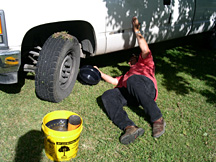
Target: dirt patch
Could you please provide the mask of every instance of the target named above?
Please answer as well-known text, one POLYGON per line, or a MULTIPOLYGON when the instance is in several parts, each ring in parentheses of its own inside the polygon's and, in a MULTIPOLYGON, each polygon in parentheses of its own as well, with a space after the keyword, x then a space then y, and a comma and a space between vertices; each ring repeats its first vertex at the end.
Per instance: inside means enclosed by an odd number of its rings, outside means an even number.
POLYGON ((69 33, 68 35, 68 32, 64 31, 60 32, 58 32, 53 34, 52 37, 55 38, 61 38, 65 40, 69 40, 72 41, 73 39, 73 35, 72 37, 69 33))

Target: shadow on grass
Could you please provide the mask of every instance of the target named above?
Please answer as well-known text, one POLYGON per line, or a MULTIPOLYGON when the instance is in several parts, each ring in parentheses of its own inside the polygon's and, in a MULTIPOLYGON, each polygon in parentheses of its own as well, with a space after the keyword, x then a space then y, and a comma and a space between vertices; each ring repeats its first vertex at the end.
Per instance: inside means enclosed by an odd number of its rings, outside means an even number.
MULTIPOLYGON (((206 35, 202 34, 198 34, 200 35, 195 35, 159 43, 149 45, 150 48, 153 54, 154 60, 156 67, 156 74, 162 74, 163 78, 162 85, 169 91, 174 91, 176 94, 185 95, 189 94, 189 92, 195 92, 200 94, 207 98, 207 102, 214 104, 216 96, 215 92, 216 86, 216 79, 215 81, 216 73, 216 68, 215 64, 216 60, 216 50, 210 49, 208 46, 208 42, 206 38, 205 40, 206 35), (206 85, 210 87, 212 91, 206 89, 200 90, 193 89, 191 85, 180 73, 188 74, 194 79, 198 79, 204 81, 206 85)), ((92 65, 97 65, 99 68, 107 66, 111 66, 117 68, 124 74, 129 68, 128 66, 121 66, 118 64, 127 61, 133 53, 138 53, 141 51, 137 48, 127 50, 90 58, 89 59, 81 60, 81 64, 83 65, 87 64, 92 65)), ((113 77, 117 76, 118 72, 112 71, 113 77)))
POLYGON ((0 84, 0 91, 7 92, 5 93, 11 94, 15 94, 20 92, 25 83, 25 79, 29 79, 34 80, 34 77, 32 76, 27 76, 27 73, 25 72, 19 72, 18 75, 18 83, 12 84, 0 84))
POLYGON ((210 49, 207 44, 203 42, 206 35, 202 34, 203 35, 196 35, 185 38, 180 39, 159 44, 152 45, 152 48, 155 49, 155 55, 154 59, 156 64, 156 73, 159 73, 163 75, 164 80, 162 83, 163 87, 164 85, 168 91, 175 91, 176 94, 185 95, 189 93, 190 91, 194 92, 199 93, 207 98, 207 102, 211 103, 215 103, 216 94, 214 93, 216 88, 216 79, 215 81, 216 73, 216 68, 215 64, 216 60, 216 50, 210 49), (198 79, 204 81, 206 85, 212 89, 212 93, 211 91, 203 89, 203 90, 192 89, 190 83, 184 78, 179 74, 184 73, 190 75, 194 79, 198 79), (168 43, 174 47, 169 48, 168 43), (162 51, 158 51, 159 48, 162 51))
POLYGON ((41 154, 44 147, 43 134, 41 131, 33 130, 31 130, 24 135, 19 138, 16 149, 16 155, 14 161, 15 162, 25 162, 29 161, 34 162, 39 162, 41 159, 41 154))
POLYGON ((20 92, 22 87, 23 87, 25 83, 25 79, 26 75, 25 73, 19 73, 18 76, 18 83, 14 84, 0 84, 0 91, 1 91, 11 94, 15 94, 20 92))

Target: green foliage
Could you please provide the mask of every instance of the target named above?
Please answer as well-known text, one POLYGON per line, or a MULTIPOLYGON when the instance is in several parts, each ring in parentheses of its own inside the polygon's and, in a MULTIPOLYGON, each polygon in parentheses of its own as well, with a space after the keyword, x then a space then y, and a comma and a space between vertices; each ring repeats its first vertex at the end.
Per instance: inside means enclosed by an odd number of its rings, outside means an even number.
MULTIPOLYGON (((215 110, 216 106, 215 101, 216 96, 215 92, 216 84, 216 70, 215 65, 216 51, 205 48, 199 44, 187 44, 179 45, 176 41, 174 47, 169 47, 170 42, 167 42, 168 45, 161 44, 151 45, 156 65, 156 77, 158 82, 159 96, 157 103, 162 112, 167 124, 165 134, 157 139, 153 139, 151 125, 145 120, 142 107, 136 108, 124 107, 131 119, 139 126, 145 129, 144 136, 140 137, 132 144, 126 146, 119 143, 119 138, 122 132, 108 118, 104 111, 100 96, 107 90, 114 87, 103 81, 94 86, 83 85, 77 81, 71 95, 60 103, 53 103, 42 101, 36 97, 34 87, 34 74, 29 74, 25 77, 25 81, 15 85, 0 85, 0 125, 1 129, 0 134, 0 161, 13 161, 19 162, 29 161, 34 162, 38 161, 45 162, 51 161, 45 156, 41 126, 43 117, 49 112, 57 110, 69 110, 79 114, 83 119, 83 124, 84 128, 81 134, 78 153, 77 157, 70 161, 154 161, 186 161, 216 161, 215 138, 216 131, 215 110)), ((113 76, 119 75, 128 69, 127 61, 131 54, 139 51, 135 49, 92 58, 86 60, 82 60, 82 64, 87 64, 96 65, 104 72, 113 76)))

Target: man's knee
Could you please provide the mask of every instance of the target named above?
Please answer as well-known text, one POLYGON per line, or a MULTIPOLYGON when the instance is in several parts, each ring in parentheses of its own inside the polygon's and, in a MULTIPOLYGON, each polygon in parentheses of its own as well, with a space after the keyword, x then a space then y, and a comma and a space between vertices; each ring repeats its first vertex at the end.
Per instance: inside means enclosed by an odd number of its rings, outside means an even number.
POLYGON ((103 103, 106 101, 112 100, 114 96, 114 89, 111 89, 106 91, 102 94, 101 98, 103 103))
POLYGON ((124 91, 123 89, 115 88, 113 89, 111 89, 104 92, 101 97, 103 103, 105 107, 108 106, 112 105, 113 106, 120 105, 124 106, 122 105, 126 105, 127 101, 124 97, 122 93, 124 91))

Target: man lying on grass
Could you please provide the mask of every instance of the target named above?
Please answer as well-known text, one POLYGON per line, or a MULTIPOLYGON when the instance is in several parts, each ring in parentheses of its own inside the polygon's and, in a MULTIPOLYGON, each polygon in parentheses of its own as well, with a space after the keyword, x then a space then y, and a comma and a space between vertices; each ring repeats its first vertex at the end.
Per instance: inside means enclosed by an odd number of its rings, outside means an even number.
POLYGON ((166 123, 162 117, 162 114, 155 101, 156 101, 158 93, 157 86, 157 82, 155 76, 155 67, 153 59, 152 54, 145 39, 140 33, 140 24, 135 16, 132 20, 133 28, 135 34, 141 51, 139 57, 133 56, 129 61, 130 68, 128 72, 124 75, 114 78, 102 72, 95 66, 100 72, 103 79, 107 82, 117 86, 113 89, 107 90, 102 96, 102 101, 104 105, 106 111, 111 120, 121 129, 124 130, 124 134, 120 138, 120 142, 123 144, 128 144, 132 142, 139 136, 144 135, 144 129, 136 126, 134 122, 130 120, 126 112, 124 111, 123 106, 129 105, 132 103, 137 105, 141 105, 144 109, 145 113, 150 117, 150 121, 153 127, 153 137, 157 138, 161 136, 165 131, 165 127, 166 123))

